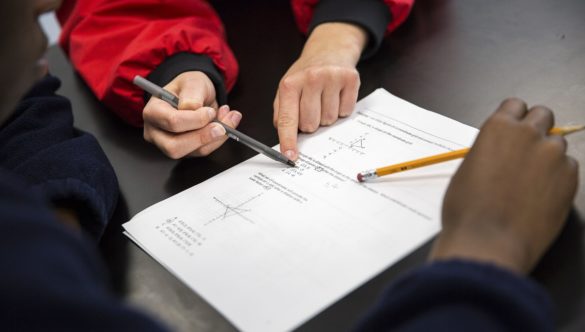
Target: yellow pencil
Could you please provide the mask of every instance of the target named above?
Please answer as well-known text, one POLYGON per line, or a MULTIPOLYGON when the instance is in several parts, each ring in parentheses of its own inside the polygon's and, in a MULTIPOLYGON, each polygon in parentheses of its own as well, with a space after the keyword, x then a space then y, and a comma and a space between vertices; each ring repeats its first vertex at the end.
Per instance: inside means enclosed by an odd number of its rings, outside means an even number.
MULTIPOLYGON (((374 169, 358 173, 357 178, 358 182, 362 182, 382 176, 405 171, 417 168, 444 162, 465 157, 470 149, 467 148, 457 150, 422 158, 410 161, 374 169)), ((566 135, 583 130, 585 129, 585 125, 575 125, 573 126, 555 127, 550 130, 548 134, 555 135, 566 135)))
POLYGON ((566 126, 560 127, 555 127, 550 130, 549 133, 551 135, 560 135, 564 136, 575 132, 581 131, 585 129, 585 125, 570 125, 566 126))

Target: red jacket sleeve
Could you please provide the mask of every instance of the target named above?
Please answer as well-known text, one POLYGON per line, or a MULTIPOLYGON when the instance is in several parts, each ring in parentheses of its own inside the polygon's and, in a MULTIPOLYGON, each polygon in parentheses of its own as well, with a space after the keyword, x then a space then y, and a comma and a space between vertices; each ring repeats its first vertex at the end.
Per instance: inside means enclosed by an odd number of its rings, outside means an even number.
POLYGON ((85 0, 81 1, 65 0, 58 16, 63 27, 60 41, 61 45, 70 58, 73 65, 98 98, 124 120, 134 126, 142 126, 142 110, 144 106, 144 93, 132 84, 132 80, 135 75, 147 76, 169 57, 181 53, 199 54, 208 56, 222 75, 228 91, 233 87, 238 73, 238 67, 235 57, 226 42, 224 28, 216 13, 207 1, 199 0, 115 0, 85 0))
MULTIPOLYGON (((384 2, 387 6, 391 16, 391 20, 386 28, 386 32, 388 33, 394 30, 406 20, 414 4, 414 0, 378 0, 384 2)), ((320 2, 324 2, 324 0, 292 0, 292 5, 298 27, 303 33, 307 33, 312 20, 316 7, 320 2)))

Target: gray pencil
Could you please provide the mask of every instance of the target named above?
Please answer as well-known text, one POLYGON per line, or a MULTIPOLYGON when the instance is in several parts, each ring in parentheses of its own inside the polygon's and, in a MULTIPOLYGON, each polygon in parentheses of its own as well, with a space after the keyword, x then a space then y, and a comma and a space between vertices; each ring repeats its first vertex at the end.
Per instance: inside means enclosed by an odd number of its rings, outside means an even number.
MULTIPOLYGON (((262 143, 232 128, 217 120, 213 120, 225 128, 227 136, 272 159, 294 167, 295 163, 277 151, 262 143)), ((138 74, 134 79, 133 83, 152 95, 168 103, 175 108, 178 109, 179 102, 179 98, 170 92, 140 76, 138 74)))

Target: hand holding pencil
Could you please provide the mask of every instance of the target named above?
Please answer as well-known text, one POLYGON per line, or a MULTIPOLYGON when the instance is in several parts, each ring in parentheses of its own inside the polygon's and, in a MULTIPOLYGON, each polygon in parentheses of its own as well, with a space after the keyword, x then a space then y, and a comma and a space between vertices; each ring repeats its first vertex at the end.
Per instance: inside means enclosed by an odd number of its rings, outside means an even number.
MULTIPOLYGON (((207 144, 201 148, 212 147, 206 151, 211 152, 225 141, 228 137, 247 146, 248 147, 274 160, 290 166, 294 167, 295 163, 277 151, 245 134, 235 129, 233 124, 227 124, 211 117, 211 113, 206 120, 209 127, 209 121, 217 131, 212 129, 211 133, 215 133, 215 137, 212 137, 207 144), (220 136, 225 136, 220 142, 212 142, 220 136)), ((176 110, 180 107, 181 103, 180 99, 170 91, 164 89, 138 75, 134 78, 133 83, 152 95, 151 101, 168 105, 176 110)), ((224 114, 229 111, 229 107, 225 105, 219 108, 220 115, 223 108, 224 114)), ((166 153, 173 158, 177 156, 173 153, 166 153)), ((199 146, 201 142, 200 139, 195 142, 199 146)), ((176 114, 182 114, 177 112, 173 111, 176 114)), ((145 128, 145 138, 147 137, 145 128)), ((182 157, 181 154, 176 157, 182 157)), ((210 112, 213 110, 209 109, 210 112)))
MULTIPOLYGON (((461 149, 422 158, 414 160, 378 168, 358 173, 357 178, 358 182, 362 182, 382 176, 405 171, 426 166, 444 162, 460 158, 464 158, 469 152, 470 148, 461 149)), ((551 128, 548 132, 549 135, 556 135, 563 136, 580 131, 585 130, 585 125, 573 125, 569 126, 557 127, 551 128)))
POLYGON ((218 119, 232 128, 237 128, 243 115, 239 112, 231 109, 225 105, 219 108, 216 99, 216 92, 213 84, 206 74, 199 72, 183 72, 173 79, 164 88, 171 94, 180 98, 174 106, 169 104, 169 100, 164 100, 154 97, 149 98, 142 112, 143 122, 143 136, 145 140, 153 144, 163 153, 171 159, 178 159, 189 156, 194 157, 207 156, 217 149, 227 140, 226 129, 212 120, 218 119))
POLYGON ((470 151, 452 178, 445 194, 442 211, 442 229, 431 251, 431 261, 455 259, 490 264, 522 274, 529 273, 560 232, 568 215, 577 189, 579 170, 577 161, 566 154, 567 142, 563 136, 550 134, 554 122, 552 112, 544 107, 533 107, 529 112, 521 100, 511 99, 504 102, 496 113, 486 121, 470 151))

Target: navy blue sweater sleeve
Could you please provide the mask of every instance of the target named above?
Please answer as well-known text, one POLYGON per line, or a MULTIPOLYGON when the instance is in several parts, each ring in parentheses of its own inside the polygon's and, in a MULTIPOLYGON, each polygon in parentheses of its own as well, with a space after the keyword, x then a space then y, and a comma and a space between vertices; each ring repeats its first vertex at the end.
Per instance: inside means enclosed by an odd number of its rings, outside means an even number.
POLYGON ((161 325, 135 310, 121 303, 109 293, 105 285, 104 270, 98 261, 98 256, 90 242, 85 240, 83 235, 58 222, 42 200, 31 194, 24 183, 18 183, 14 180, 19 176, 12 173, 8 174, 0 169, 0 265, 2 269, 0 276, 0 320, 4 331, 160 331, 164 329, 161 325))
POLYGON ((118 186, 114 171, 97 141, 90 135, 74 128, 71 106, 68 100, 55 94, 60 85, 59 80, 48 75, 36 85, 21 102, 13 115, 0 129, 0 167, 10 170, 25 179, 31 188, 39 191, 55 205, 74 209, 79 216, 83 229, 96 239, 100 237, 116 205, 118 196, 118 186))
POLYGON ((385 293, 375 308, 369 312, 356 329, 358 331, 486 331, 554 331, 554 323, 551 302, 544 290, 531 281, 494 266, 464 261, 448 261, 434 263, 418 269, 394 282, 385 293))

